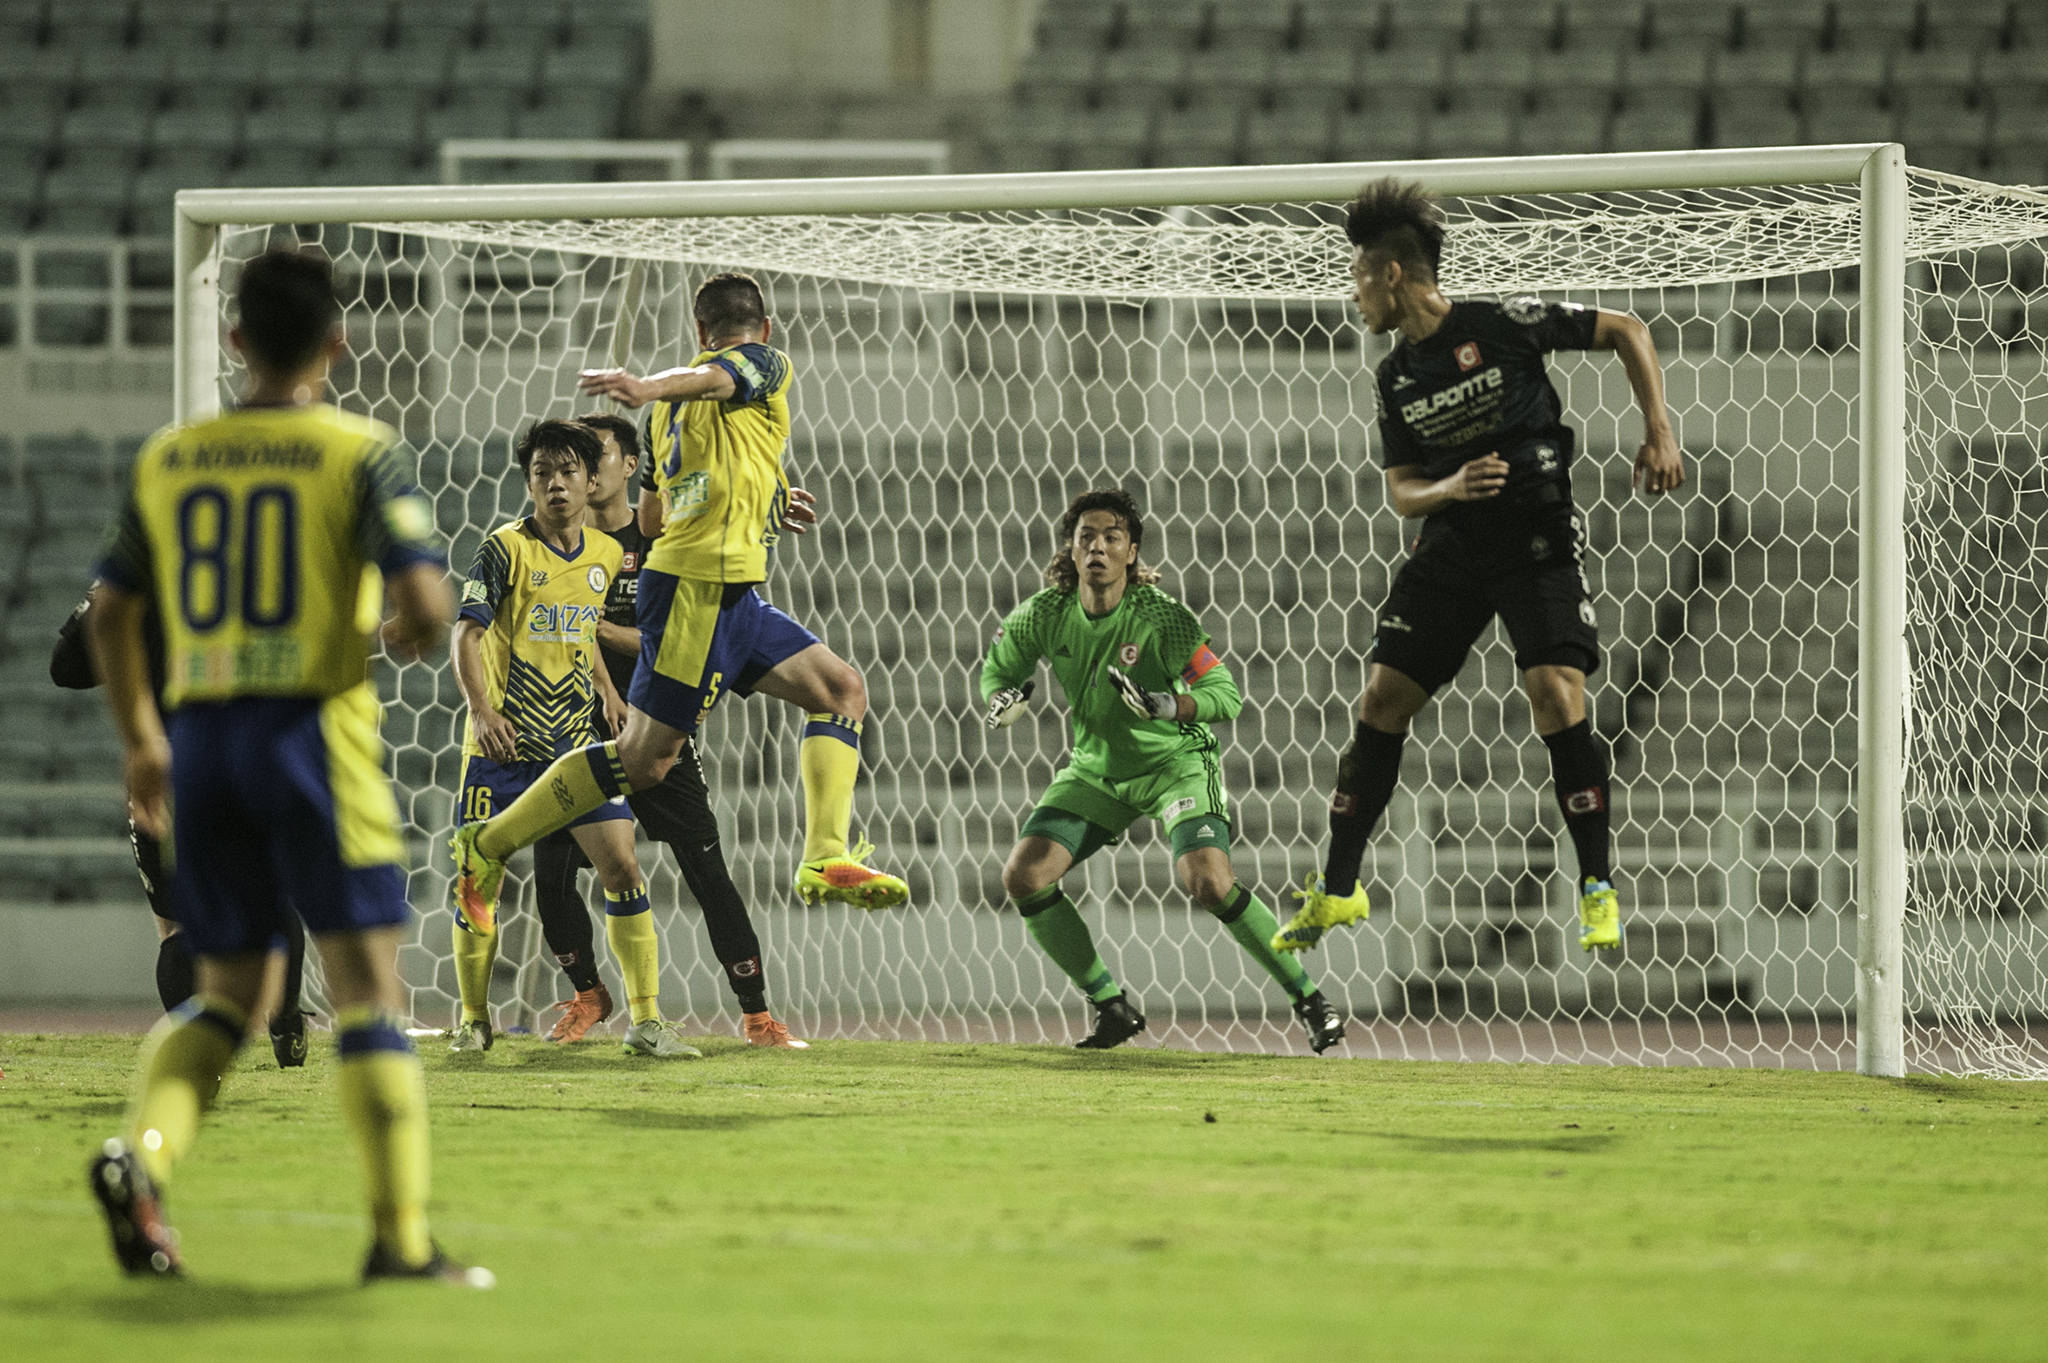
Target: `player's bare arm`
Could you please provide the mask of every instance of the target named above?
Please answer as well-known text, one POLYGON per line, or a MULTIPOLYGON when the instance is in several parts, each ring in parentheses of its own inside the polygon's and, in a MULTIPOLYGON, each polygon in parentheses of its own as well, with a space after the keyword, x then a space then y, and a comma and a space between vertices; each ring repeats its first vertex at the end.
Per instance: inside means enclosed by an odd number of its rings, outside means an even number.
POLYGON ((1399 515, 1405 518, 1425 517, 1453 502, 1481 501, 1497 496, 1507 481, 1510 466, 1496 453, 1490 453, 1466 463, 1443 479, 1429 479, 1414 465, 1401 465, 1388 469, 1385 474, 1390 503, 1399 515))
POLYGON ((451 659, 457 684, 470 711, 479 745, 487 757, 499 762, 512 762, 517 758, 517 730, 491 703, 485 679, 478 636, 488 627, 469 619, 459 619, 454 625, 451 659))
POLYGON ((455 611, 454 595, 446 571, 438 564, 418 563, 385 580, 386 597, 392 609, 381 630, 382 640, 387 654, 399 662, 416 661, 439 651, 446 641, 455 611))
POLYGON ((1629 314, 1599 310, 1594 331, 1594 349, 1614 350, 1621 360, 1644 423, 1645 437, 1635 457, 1632 484, 1651 495, 1660 495, 1685 484, 1684 466, 1666 408, 1661 367, 1649 329, 1641 320, 1629 314))
MULTIPOLYGON (((626 702, 618 693, 607 668, 600 659, 592 657, 590 670, 593 678, 594 688, 599 698, 608 735, 615 738, 623 732, 628 710, 626 702)), ((636 639, 639 631, 631 630, 636 639)))
POLYGON ((678 367, 645 377, 638 377, 623 369, 590 370, 578 373, 578 387, 580 394, 619 402, 628 407, 636 409, 656 400, 681 401, 724 401, 736 392, 733 377, 721 364, 678 367))
POLYGON ((143 629, 145 597, 101 582, 88 618, 93 655, 123 747, 124 775, 135 824, 146 833, 161 838, 166 831, 166 802, 172 753, 150 683, 143 629))

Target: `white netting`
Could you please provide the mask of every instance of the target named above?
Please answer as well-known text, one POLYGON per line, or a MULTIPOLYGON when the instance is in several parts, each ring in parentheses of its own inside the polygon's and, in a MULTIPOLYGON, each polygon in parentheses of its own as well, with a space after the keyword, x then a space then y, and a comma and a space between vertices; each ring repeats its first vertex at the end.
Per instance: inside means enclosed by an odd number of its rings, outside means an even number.
MULTIPOLYGON (((1249 702, 1223 736, 1240 877, 1275 907, 1320 859, 1327 785, 1349 730, 1373 613, 1402 554, 1404 529, 1385 506, 1373 448, 1371 366, 1383 349, 1350 316, 1339 208, 1311 205, 1088 212, 359 226, 325 233, 348 281, 353 364, 336 378, 343 402, 403 428, 463 567, 482 533, 523 506, 509 440, 531 418, 579 413, 572 375, 587 364, 661 367, 686 358, 688 292, 711 267, 754 270, 797 367, 792 475, 821 496, 829 519, 775 564, 768 593, 865 671, 873 707, 856 818, 913 886, 917 908, 875 917, 797 906, 787 890, 800 828, 793 715, 760 698, 720 709, 702 743, 729 857, 767 948, 772 1002, 811 1035, 1062 1040, 1081 1025, 1079 1001, 1004 909, 996 872, 1068 738, 1059 706, 995 736, 981 728, 972 683, 995 620, 1036 585, 1059 508, 1079 488, 1114 481, 1141 493, 1168 581, 1214 633, 1249 702)), ((1504 642, 1488 642, 1418 724, 1398 797, 1366 863, 1376 916, 1310 958, 1318 983, 1353 1010, 1352 1055, 1842 1065, 1853 1057, 1857 200, 1852 189, 1820 188, 1462 199, 1452 209, 1447 286, 1461 295, 1545 291, 1636 311, 1657 336, 1693 483, 1655 503, 1627 487, 1639 421, 1613 358, 1559 354, 1552 367, 1584 449, 1576 474, 1607 661, 1592 685, 1596 722, 1615 750, 1617 851, 1631 929, 1623 960, 1585 960, 1569 942, 1572 861, 1504 642)), ((1922 1068, 2041 1074, 2048 1051, 2025 1024, 2048 1013, 2048 893, 2038 812, 2048 619, 2032 556, 2048 525, 2042 450, 2048 201, 2033 193, 1915 174, 1909 306, 1913 680, 1908 1058, 1922 1068)), ((1279 995, 1175 884, 1165 843, 1144 826, 1067 881, 1159 1035, 1197 1046, 1294 1047, 1279 995)), ((387 735, 417 838, 412 893, 423 923, 407 964, 421 1015, 441 1016, 453 998, 443 849, 458 766, 459 696, 443 665, 387 676, 387 735)), ((664 855, 652 881, 669 954, 667 1000, 693 1026, 730 1028, 730 1007, 687 894, 664 855)), ((508 921, 506 1007, 524 1019, 558 987, 528 912, 508 921)), ((260 248, 268 228, 230 233, 231 259, 260 248)))

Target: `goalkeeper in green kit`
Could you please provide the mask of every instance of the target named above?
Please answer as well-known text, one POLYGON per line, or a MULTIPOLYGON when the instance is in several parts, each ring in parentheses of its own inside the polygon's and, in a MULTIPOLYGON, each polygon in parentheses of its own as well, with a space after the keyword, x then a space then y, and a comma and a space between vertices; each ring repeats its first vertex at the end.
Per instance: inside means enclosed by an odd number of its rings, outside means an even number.
POLYGON ((1284 988, 1317 1053, 1344 1038, 1343 1019, 1314 986, 1296 958, 1269 945, 1279 926, 1270 910, 1235 879, 1228 853, 1230 822, 1212 721, 1233 719, 1243 706, 1234 681, 1189 609, 1156 587, 1157 573, 1139 563, 1144 524, 1133 500, 1119 489, 1084 492, 1068 506, 1059 524, 1060 547, 1045 574, 1052 585, 1024 602, 1002 623, 983 666, 980 688, 990 728, 1006 727, 1026 714, 1039 660, 1047 660, 1067 697, 1075 730, 1074 751, 1024 825, 1003 871, 1003 885, 1037 943, 1090 1000, 1096 1021, 1079 1048, 1111 1049, 1143 1031, 1147 1021, 1098 956, 1090 931, 1058 882, 1071 867, 1112 843, 1140 816, 1156 818, 1168 834, 1182 881, 1194 899, 1284 988))

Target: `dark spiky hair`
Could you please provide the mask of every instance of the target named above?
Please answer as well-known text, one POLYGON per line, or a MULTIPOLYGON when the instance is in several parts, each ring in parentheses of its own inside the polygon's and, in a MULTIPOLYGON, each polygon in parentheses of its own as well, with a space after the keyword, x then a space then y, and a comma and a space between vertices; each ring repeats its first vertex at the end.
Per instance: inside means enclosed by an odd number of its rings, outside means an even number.
POLYGON ((602 457, 602 442, 596 431, 579 422, 555 419, 537 421, 520 437, 515 446, 515 458, 523 477, 530 477, 532 462, 536 454, 544 452, 569 454, 582 464, 588 476, 594 476, 602 457))
POLYGON ((608 434, 613 438, 626 462, 637 464, 640 453, 638 429, 632 421, 612 413, 596 412, 577 418, 577 424, 587 427, 603 436, 608 434))
POLYGON ((760 328, 767 318, 765 299, 757 281, 747 273, 729 272, 712 275, 700 284, 693 301, 693 318, 703 325, 713 340, 760 328))
POLYGON ((330 338, 342 315, 334 290, 332 262, 316 249, 293 249, 274 247, 248 261, 242 268, 237 289, 238 325, 245 352, 252 365, 279 372, 290 372, 312 362, 330 338))
POLYGON ((1443 219, 1433 195, 1419 183, 1402 183, 1390 177, 1366 185, 1347 207, 1345 229, 1350 243, 1368 253, 1381 254, 1401 264, 1405 273, 1434 282, 1437 276, 1444 234, 1443 219))
MULTIPOLYGON (((1058 526, 1059 546, 1045 573, 1048 583, 1061 592, 1077 591, 1080 573, 1071 555, 1073 536, 1082 516, 1091 511, 1108 511, 1122 521, 1135 549, 1142 547, 1144 528, 1142 516, 1134 498, 1120 488, 1103 488, 1082 492, 1071 501, 1062 516, 1058 526)), ((1127 575, 1130 583, 1157 583, 1160 574, 1135 557, 1127 575)))

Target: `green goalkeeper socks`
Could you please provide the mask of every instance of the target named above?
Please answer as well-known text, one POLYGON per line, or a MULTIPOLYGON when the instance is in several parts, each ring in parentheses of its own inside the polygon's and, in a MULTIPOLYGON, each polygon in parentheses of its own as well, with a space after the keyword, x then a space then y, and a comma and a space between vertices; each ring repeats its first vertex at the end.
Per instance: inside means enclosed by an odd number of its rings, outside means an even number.
POLYGON ((1316 991, 1294 952, 1275 952, 1269 943, 1279 930, 1274 914, 1241 883, 1222 903, 1211 910, 1237 943, 1285 989, 1291 1000, 1297 1002, 1316 991))
POLYGON ((1094 947, 1092 936, 1071 899, 1055 884, 1015 903, 1036 943, 1091 1001, 1101 1002, 1122 992, 1094 947))

